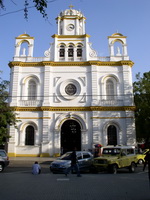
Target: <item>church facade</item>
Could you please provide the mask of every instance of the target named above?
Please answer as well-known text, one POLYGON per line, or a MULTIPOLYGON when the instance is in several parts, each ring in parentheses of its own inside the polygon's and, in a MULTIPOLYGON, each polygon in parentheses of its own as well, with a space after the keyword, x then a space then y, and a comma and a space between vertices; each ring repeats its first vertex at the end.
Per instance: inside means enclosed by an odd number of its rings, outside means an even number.
POLYGON ((93 149, 95 144, 110 145, 135 145, 136 141, 134 119, 134 110, 135 108, 133 100, 132 81, 132 67, 134 63, 130 60, 127 51, 126 36, 119 33, 115 33, 108 37, 109 51, 110 55, 106 57, 99 57, 89 41, 90 36, 86 34, 85 25, 86 19, 82 12, 71 8, 62 11, 56 19, 57 23, 57 33, 52 36, 53 41, 49 49, 44 52, 44 57, 33 57, 34 45, 34 38, 27 34, 23 34, 16 37, 14 60, 8 64, 11 70, 10 81, 10 99, 9 104, 16 111, 18 122, 17 121, 18 130, 11 126, 10 129, 10 138, 8 144, 8 152, 9 156, 58 156, 62 153, 72 150, 75 146, 79 150, 84 150, 93 149))

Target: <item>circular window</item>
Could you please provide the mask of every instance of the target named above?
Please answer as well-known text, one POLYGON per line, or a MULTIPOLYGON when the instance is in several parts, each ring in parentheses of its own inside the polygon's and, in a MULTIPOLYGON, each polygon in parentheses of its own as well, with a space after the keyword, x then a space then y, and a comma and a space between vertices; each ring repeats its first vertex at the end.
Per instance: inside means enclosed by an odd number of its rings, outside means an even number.
POLYGON ((78 81, 77 81, 73 79, 69 79, 67 80, 62 82, 59 87, 59 91, 61 96, 65 99, 70 100, 75 99, 78 95, 79 97, 79 95, 81 91, 81 87, 78 81))
POLYGON ((76 95, 77 90, 76 86, 73 84, 72 83, 68 84, 65 88, 66 95, 67 94, 70 96, 74 95, 75 93, 76 95))

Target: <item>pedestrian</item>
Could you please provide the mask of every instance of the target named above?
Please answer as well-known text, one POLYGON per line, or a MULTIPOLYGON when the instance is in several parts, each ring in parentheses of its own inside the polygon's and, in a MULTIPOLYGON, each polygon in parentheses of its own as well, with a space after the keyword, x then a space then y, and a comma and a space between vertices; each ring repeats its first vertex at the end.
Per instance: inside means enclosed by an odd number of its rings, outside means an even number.
POLYGON ((146 154, 145 159, 144 157, 145 163, 144 161, 143 171, 144 171, 148 163, 149 166, 150 164, 150 148, 149 150, 146 154))
POLYGON ((76 152, 74 149, 73 152, 71 154, 71 166, 70 167, 66 169, 65 173, 66 177, 67 175, 71 170, 75 169, 76 173, 77 173, 77 177, 81 177, 79 168, 78 161, 76 154, 76 152))
POLYGON ((32 174, 36 175, 41 173, 41 166, 39 165, 37 161, 32 165, 32 174))
POLYGON ((143 159, 145 160, 143 170, 144 171, 146 167, 146 165, 148 165, 148 169, 149 181, 150 179, 150 147, 149 150, 146 154, 145 158, 143 159))

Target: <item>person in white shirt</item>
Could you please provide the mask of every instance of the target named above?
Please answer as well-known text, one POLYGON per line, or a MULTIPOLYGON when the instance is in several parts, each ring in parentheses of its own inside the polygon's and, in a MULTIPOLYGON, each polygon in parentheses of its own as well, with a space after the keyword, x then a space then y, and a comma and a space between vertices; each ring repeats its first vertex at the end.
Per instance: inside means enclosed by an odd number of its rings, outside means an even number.
POLYGON ((38 163, 37 161, 33 164, 32 169, 32 174, 36 175, 41 173, 41 167, 38 163))

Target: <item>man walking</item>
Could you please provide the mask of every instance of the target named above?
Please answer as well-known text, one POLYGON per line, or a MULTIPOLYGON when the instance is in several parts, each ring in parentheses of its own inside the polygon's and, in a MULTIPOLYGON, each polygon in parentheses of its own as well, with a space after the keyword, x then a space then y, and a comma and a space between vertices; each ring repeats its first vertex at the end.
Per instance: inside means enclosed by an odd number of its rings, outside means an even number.
POLYGON ((71 154, 71 166, 70 167, 66 169, 65 173, 66 177, 67 175, 71 170, 75 169, 76 173, 77 173, 77 177, 81 177, 79 169, 78 160, 77 161, 76 151, 74 150, 71 154))

